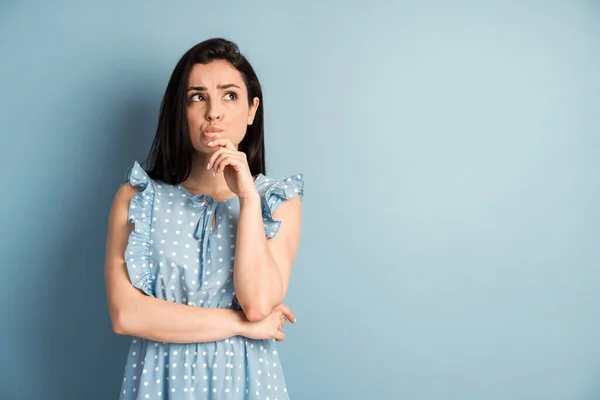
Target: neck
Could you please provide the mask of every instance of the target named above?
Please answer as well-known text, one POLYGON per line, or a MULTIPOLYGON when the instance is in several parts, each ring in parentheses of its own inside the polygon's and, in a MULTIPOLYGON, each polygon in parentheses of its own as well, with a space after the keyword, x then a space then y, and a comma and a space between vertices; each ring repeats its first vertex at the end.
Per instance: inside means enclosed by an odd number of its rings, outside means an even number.
POLYGON ((207 165, 212 154, 196 153, 192 161, 192 166, 190 174, 186 180, 181 183, 190 193, 197 194, 206 194, 212 197, 231 197, 232 193, 226 182, 222 171, 213 177, 213 169, 208 170, 207 165))

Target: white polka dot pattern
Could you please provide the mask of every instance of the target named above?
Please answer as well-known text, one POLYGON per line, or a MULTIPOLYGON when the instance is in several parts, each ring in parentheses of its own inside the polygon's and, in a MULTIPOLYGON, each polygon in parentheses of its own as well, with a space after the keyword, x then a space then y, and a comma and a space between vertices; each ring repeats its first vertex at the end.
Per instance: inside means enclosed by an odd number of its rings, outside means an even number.
POLYGON ((270 238, 274 237, 280 229, 281 221, 273 218, 273 214, 278 207, 282 202, 291 198, 297 195, 302 199, 303 198, 304 186, 303 174, 299 173, 291 176, 281 181, 275 181, 261 174, 254 183, 261 194, 262 213, 266 236, 270 238))
MULTIPOLYGON (((127 180, 141 190, 133 196, 129 209, 129 222, 136 225, 130 236, 125 256, 129 277, 133 285, 153 297, 198 307, 228 308, 241 310, 233 285, 233 270, 239 209, 238 197, 219 202, 207 195, 193 195, 180 185, 170 185, 150 178, 138 163, 134 162, 127 172, 127 180)), ((289 399, 275 340, 253 340, 239 335, 221 341, 184 344, 159 342, 133 337, 131 343, 120 393, 121 400, 142 399, 289 399)), ((278 182, 260 173, 254 182, 261 198, 262 214, 267 238, 275 236, 282 224, 271 215, 281 203, 297 194, 303 197, 303 175, 297 174, 278 182)))

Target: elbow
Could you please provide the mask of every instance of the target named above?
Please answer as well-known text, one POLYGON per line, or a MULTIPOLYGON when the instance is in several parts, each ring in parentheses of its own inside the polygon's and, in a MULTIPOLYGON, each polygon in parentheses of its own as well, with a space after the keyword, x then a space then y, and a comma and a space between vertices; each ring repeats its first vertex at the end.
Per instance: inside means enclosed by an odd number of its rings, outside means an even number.
POLYGON ((116 312, 111 313, 111 317, 112 329, 115 334, 122 335, 131 335, 130 331, 127 317, 123 313, 119 311, 114 311, 116 312))
POLYGON ((282 303, 282 301, 276 301, 275 303, 267 302, 260 304, 252 304, 246 307, 243 307, 244 312, 248 321, 253 322, 257 322, 261 321, 265 319, 272 313, 274 309, 282 303))
POLYGON ((244 312, 248 321, 253 322, 258 322, 263 320, 267 318, 270 314, 272 310, 263 307, 263 308, 252 306, 253 307, 248 307, 248 310, 244 310, 244 312))
POLYGON ((118 335, 128 335, 128 334, 126 330, 122 324, 120 323, 113 322, 112 327, 113 332, 118 335))
POLYGON ((283 302, 284 299, 264 298, 262 299, 253 299, 253 301, 248 304, 240 304, 243 310, 247 320, 251 322, 258 322, 263 320, 267 318, 273 311, 273 310, 283 302))

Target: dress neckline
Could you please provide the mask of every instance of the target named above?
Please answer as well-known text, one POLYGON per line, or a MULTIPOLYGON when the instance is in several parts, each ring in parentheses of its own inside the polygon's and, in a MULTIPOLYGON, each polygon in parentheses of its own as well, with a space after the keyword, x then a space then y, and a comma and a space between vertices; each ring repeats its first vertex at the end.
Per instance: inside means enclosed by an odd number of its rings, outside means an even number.
MULTIPOLYGON (((230 198, 220 201, 214 200, 216 199, 207 194, 200 193, 195 195, 190 192, 180 183, 177 186, 187 197, 194 200, 204 203, 207 199, 209 204, 211 203, 215 203, 219 204, 223 203, 227 203, 239 197, 236 195, 230 198)), ((259 173, 254 180, 255 186, 263 175, 262 173, 259 173)))
POLYGON ((212 196, 205 194, 197 194, 195 195, 189 192, 183 185, 179 184, 178 187, 187 197, 193 200, 196 199, 200 202, 204 202, 208 199, 208 203, 225 203, 229 202, 237 197, 237 195, 234 196, 230 198, 220 201, 215 200, 212 196))

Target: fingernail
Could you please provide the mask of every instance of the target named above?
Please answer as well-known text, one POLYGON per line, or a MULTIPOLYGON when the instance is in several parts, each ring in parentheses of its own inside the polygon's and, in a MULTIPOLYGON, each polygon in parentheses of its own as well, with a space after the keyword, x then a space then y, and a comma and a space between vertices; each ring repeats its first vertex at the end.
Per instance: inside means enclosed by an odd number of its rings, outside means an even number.
POLYGON ((210 161, 207 165, 207 170, 211 169, 210 168, 210 161))
POLYGON ((213 169, 212 174, 212 176, 215 177, 215 173, 213 169))
POLYGON ((208 145, 212 145, 213 141, 211 141, 206 144, 208 145))

